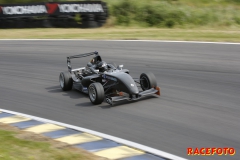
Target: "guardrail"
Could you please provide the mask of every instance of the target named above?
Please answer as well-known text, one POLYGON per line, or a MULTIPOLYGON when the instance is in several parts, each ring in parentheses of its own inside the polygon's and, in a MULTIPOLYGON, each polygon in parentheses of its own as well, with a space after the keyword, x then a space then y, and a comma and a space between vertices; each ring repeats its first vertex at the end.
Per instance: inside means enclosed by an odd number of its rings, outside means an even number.
POLYGON ((80 1, 78 2, 55 2, 37 3, 15 4, 6 4, 0 5, 0 28, 32 28, 53 27, 70 28, 74 27, 83 28, 90 28, 101 27, 106 21, 108 17, 108 9, 106 3, 101 1, 80 1))

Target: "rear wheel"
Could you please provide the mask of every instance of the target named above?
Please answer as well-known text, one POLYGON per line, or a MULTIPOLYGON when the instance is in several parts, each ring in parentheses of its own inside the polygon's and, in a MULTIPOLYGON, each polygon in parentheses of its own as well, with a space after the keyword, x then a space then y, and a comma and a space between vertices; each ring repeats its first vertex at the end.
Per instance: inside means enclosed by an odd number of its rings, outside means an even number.
POLYGON ((61 72, 59 78, 60 87, 61 87, 63 91, 67 91, 72 89, 73 81, 70 73, 68 72, 61 72))
POLYGON ((96 105, 99 104, 101 104, 103 102, 104 98, 104 89, 102 85, 103 84, 97 83, 92 83, 91 85, 90 83, 88 90, 89 98, 92 103, 96 105))
POLYGON ((145 73, 142 73, 140 76, 140 84, 143 91, 146 90, 153 88, 155 88, 157 86, 157 82, 155 77, 153 73, 149 72, 145 73))

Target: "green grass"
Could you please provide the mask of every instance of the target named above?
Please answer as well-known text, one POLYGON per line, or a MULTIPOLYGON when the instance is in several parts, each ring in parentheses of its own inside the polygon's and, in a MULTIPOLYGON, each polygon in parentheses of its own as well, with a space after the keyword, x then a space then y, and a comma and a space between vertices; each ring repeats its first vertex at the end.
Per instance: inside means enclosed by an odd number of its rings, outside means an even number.
POLYGON ((19 131, 10 131, 5 129, 1 129, 4 125, 0 125, 0 159, 3 160, 98 160, 94 157, 96 156, 87 155, 86 153, 76 152, 68 148, 61 149, 54 147, 51 143, 47 142, 41 142, 33 140, 32 140, 31 136, 27 136, 29 140, 17 138, 19 135, 24 134, 19 131))
POLYGON ((130 26, 155 27, 163 28, 182 27, 187 27, 187 28, 203 26, 213 27, 217 27, 221 26, 223 27, 236 26, 240 27, 239 18, 240 20, 240 3, 233 1, 220 0, 216 1, 200 0, 151 0, 147 1, 143 0, 122 0, 118 1, 106 0, 110 10, 111 16, 114 20, 111 25, 130 26))
POLYGON ((210 29, 206 28, 190 29, 171 29, 149 28, 137 28, 117 27, 112 28, 108 28, 88 29, 58 29, 54 28, 46 29, 10 29, 0 30, 0 39, 114 39, 137 40, 141 40, 145 39, 152 40, 177 40, 198 41, 215 41, 236 42, 240 42, 240 31, 237 29, 231 28, 233 29, 210 29))

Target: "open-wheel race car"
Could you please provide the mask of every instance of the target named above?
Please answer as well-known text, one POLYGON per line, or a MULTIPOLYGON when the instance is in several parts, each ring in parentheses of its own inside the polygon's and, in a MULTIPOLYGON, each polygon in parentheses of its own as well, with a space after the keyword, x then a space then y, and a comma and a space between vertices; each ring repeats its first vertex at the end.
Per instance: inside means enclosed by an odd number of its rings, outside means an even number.
POLYGON ((94 104, 101 104, 105 99, 108 104, 113 105, 116 101, 127 100, 129 101, 141 99, 143 97, 151 95, 160 95, 160 89, 157 85, 156 79, 153 73, 149 72, 140 74, 140 78, 132 78, 129 74, 129 69, 123 69, 123 65, 116 66, 114 63, 106 63, 97 52, 91 52, 67 57, 67 61, 68 71, 60 73, 59 79, 60 85, 63 91, 67 91, 72 89, 72 87, 84 93, 89 95, 90 101, 94 104), (72 69, 71 63, 71 59, 78 58, 86 57, 88 56, 93 56, 90 62, 88 62, 86 67, 72 69))

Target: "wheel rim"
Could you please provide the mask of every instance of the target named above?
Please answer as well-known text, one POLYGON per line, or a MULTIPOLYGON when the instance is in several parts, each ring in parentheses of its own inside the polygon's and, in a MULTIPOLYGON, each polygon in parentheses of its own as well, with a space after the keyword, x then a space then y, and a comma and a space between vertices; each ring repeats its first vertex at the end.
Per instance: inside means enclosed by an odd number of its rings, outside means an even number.
POLYGON ((94 87, 92 86, 90 86, 89 89, 89 95, 92 102, 94 102, 96 99, 96 92, 94 87))
POLYGON ((147 77, 143 76, 142 78, 141 76, 141 85, 143 90, 146 90, 150 88, 149 85, 147 77))
POLYGON ((64 88, 64 78, 62 73, 59 78, 59 80, 61 88, 64 88))

